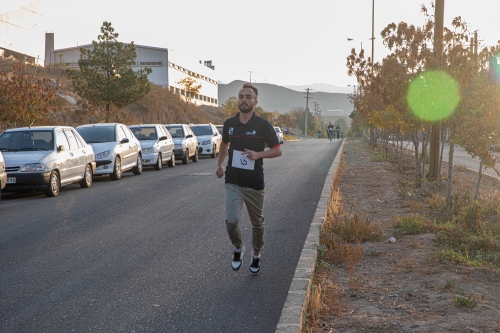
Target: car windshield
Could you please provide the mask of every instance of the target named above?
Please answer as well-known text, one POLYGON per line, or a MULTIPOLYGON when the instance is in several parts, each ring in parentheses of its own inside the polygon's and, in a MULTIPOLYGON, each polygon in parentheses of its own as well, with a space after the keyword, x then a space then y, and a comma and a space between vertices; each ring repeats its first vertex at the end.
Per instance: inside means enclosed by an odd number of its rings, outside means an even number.
POLYGON ((0 151, 23 151, 46 150, 44 151, 54 150, 53 130, 27 130, 25 131, 9 131, 3 132, 0 136, 0 151))
POLYGON ((191 128, 195 135, 197 136, 212 135, 212 130, 210 126, 192 126, 191 128))
POLYGON ((80 127, 76 129, 78 132, 84 139, 88 143, 98 143, 111 142, 115 141, 115 126, 91 126, 87 127, 80 127))
POLYGON ((180 126, 166 126, 167 129, 170 133, 173 139, 174 138, 182 138, 184 137, 184 133, 182 127, 180 126))
POLYGON ((130 127, 130 129, 139 141, 140 140, 157 140, 158 137, 156 131, 155 127, 150 126, 152 127, 130 127))
POLYGON ((275 131, 278 133, 282 132, 281 131, 279 127, 275 127, 275 131))

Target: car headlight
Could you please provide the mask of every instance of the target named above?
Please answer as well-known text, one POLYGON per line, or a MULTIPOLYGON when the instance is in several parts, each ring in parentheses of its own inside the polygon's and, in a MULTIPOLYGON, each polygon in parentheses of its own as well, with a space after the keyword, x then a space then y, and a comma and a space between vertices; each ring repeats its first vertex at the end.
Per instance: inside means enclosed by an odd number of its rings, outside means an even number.
POLYGON ((34 163, 30 164, 27 164, 23 165, 20 169, 21 172, 34 172, 45 171, 46 169, 44 165, 40 163, 34 163))
POLYGON ((152 148, 145 148, 142 150, 144 154, 146 154, 155 153, 156 151, 155 147, 150 147, 152 148))
POLYGON ((110 153, 110 151, 108 150, 103 152, 102 152, 95 155, 96 160, 97 159, 101 159, 107 157, 110 153))
POLYGON ((202 145, 206 145, 211 144, 211 140, 207 140, 203 142, 202 141, 202 145))

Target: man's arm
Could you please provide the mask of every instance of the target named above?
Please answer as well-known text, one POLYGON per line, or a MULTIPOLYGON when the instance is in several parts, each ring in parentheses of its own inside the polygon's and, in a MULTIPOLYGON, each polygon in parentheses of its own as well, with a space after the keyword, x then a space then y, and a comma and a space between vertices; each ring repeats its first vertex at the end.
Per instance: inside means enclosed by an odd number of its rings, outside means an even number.
POLYGON ((260 158, 273 158, 278 157, 282 155, 282 150, 280 146, 276 146, 268 150, 257 152, 250 150, 246 149, 242 152, 247 156, 248 159, 252 160, 256 160, 260 158))
POLYGON ((217 177, 220 178, 224 175, 224 170, 223 165, 225 158, 226 155, 228 151, 229 144, 223 141, 222 140, 219 148, 219 152, 217 164, 216 173, 217 177))

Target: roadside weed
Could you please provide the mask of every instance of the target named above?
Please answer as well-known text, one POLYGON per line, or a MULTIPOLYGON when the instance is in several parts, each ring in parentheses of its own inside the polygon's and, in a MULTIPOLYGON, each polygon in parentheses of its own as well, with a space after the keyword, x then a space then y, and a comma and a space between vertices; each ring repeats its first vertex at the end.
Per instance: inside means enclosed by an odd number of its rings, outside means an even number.
POLYGON ((396 221, 394 226, 397 232, 403 234, 410 235, 414 235, 426 232, 424 227, 426 223, 425 218, 418 214, 411 214, 406 216, 396 218, 396 221))
POLYGON ((457 306, 463 306, 468 307, 472 309, 473 308, 477 305, 477 302, 473 296, 473 295, 466 296, 466 294, 465 293, 461 293, 461 295, 454 298, 454 304, 457 306))

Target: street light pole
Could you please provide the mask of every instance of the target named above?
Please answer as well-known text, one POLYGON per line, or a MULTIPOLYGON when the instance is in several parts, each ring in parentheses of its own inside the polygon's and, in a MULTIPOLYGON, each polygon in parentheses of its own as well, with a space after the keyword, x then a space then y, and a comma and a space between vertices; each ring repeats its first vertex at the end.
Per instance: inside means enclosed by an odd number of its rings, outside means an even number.
POLYGON ((251 78, 253 71, 248 71, 250 74, 250 81, 249 81, 251 84, 251 78))

